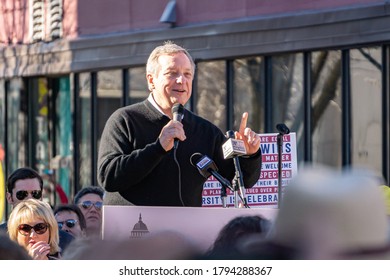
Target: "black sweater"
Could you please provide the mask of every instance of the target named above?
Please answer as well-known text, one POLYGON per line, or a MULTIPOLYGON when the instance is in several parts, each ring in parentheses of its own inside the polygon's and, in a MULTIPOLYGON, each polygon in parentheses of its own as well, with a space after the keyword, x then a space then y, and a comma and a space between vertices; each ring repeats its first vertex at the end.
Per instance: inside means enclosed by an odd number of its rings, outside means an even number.
MULTIPOLYGON (((222 145, 226 140, 224 134, 215 125, 185 109, 183 121, 182 121, 186 136, 186 140, 180 142, 176 153, 180 167, 180 171, 174 160, 174 150, 166 152, 160 144, 158 137, 162 128, 171 120, 166 116, 160 113, 148 100, 118 109, 108 120, 103 131, 99 148, 98 167, 98 180, 100 185, 104 187, 107 192, 104 201, 105 205, 113 205, 130 204, 149 206, 183 206, 181 200, 185 206, 202 206, 202 195, 203 185, 206 180, 190 162, 191 155, 195 153, 206 155, 215 161, 221 175, 229 180, 233 179, 235 173, 233 159, 225 160, 223 156, 222 145)), ((252 187, 260 177, 261 155, 260 151, 253 156, 246 158, 239 158, 246 188, 252 187)))

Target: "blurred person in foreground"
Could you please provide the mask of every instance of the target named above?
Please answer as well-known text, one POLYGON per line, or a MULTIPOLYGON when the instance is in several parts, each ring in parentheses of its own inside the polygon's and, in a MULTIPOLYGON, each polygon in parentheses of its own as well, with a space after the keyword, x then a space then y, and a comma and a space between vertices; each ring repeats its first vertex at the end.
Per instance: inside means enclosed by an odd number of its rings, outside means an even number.
POLYGON ((386 207, 382 192, 378 185, 378 178, 375 173, 355 168, 347 168, 341 171, 335 170, 325 167, 306 167, 300 169, 299 173, 290 183, 286 189, 280 209, 266 240, 254 238, 248 241, 241 248, 247 257, 259 259, 390 259, 389 225, 386 215, 386 207))
POLYGON ((29 255, 35 260, 52 260, 61 258, 60 254, 58 226, 49 203, 35 199, 28 199, 19 203, 11 212, 8 223, 8 232, 11 240, 13 240, 26 249, 29 255))
POLYGON ((252 236, 256 236, 256 238, 260 238, 265 237, 271 225, 270 221, 258 215, 252 216, 239 216, 232 219, 220 230, 217 237, 211 246, 205 254, 205 258, 216 259, 241 259, 242 255, 239 249, 240 244, 247 238, 252 236))
POLYGON ((8 235, 2 232, 0 232, 0 260, 33 260, 24 248, 14 241, 10 239, 8 235))
POLYGON ((74 204, 78 206, 84 216, 86 224, 86 237, 96 237, 100 238, 102 233, 102 211, 103 203, 104 191, 101 187, 97 186, 90 186, 82 188, 75 196, 74 199, 74 204))
MULTIPOLYGON (((13 171, 9 176, 6 183, 7 189, 6 198, 7 196, 7 202, 14 208, 21 202, 27 199, 35 199, 41 201, 43 200, 43 180, 41 176, 33 169, 29 167, 22 167, 13 171)), ((73 239, 73 236, 64 231, 60 230, 59 232, 60 240, 60 245, 61 249, 65 249, 73 239)), ((0 225, 0 231, 2 230, 7 231, 7 222, 0 225)))
POLYGON ((73 204, 68 204, 62 205, 56 207, 54 211, 55 218, 58 224, 59 229, 63 230, 67 232, 76 238, 84 238, 86 235, 86 222, 83 214, 78 206, 73 204))
POLYGON ((120 240, 99 240, 95 239, 81 240, 75 240, 64 253, 63 259, 70 260, 176 260, 197 259, 200 254, 199 247, 192 240, 180 233, 172 231, 166 231, 162 232, 158 232, 139 238, 120 240))
MULTIPOLYGON (((175 105, 185 105, 190 99, 192 92, 192 85, 195 72, 195 63, 187 50, 171 42, 167 42, 152 51, 148 59, 146 67, 146 79, 150 93, 148 98, 142 102, 121 108, 114 112, 107 121, 101 137, 98 160, 98 180, 100 185, 104 187, 106 191, 104 203, 114 205, 173 206, 187 206, 198 207, 202 206, 202 195, 203 185, 206 180, 190 162, 191 156, 195 153, 200 153, 209 157, 215 162, 221 175, 231 181, 235 174, 233 159, 225 160, 223 156, 222 144, 227 140, 223 132, 216 126, 207 120, 184 108, 182 114, 184 118, 174 119, 172 110, 175 105), (178 146, 174 147, 175 138, 178 146)), ((239 159, 243 173, 244 185, 247 189, 251 187, 259 180, 261 164, 260 136, 246 126, 248 113, 244 112, 239 129, 235 134, 235 138, 243 140, 247 154, 239 159)))

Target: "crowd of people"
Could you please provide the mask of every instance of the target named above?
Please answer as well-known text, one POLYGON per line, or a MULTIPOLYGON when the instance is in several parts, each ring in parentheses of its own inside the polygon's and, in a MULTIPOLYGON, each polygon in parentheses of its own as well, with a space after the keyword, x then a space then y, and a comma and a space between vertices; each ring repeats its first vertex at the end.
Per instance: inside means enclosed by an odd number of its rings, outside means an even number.
MULTIPOLYGON (((192 84, 195 72, 195 64, 187 50, 171 42, 167 42, 152 51, 146 65, 146 79, 150 92, 146 100, 117 110, 107 121, 101 137, 98 159, 98 186, 83 187, 74 197, 73 202, 52 206, 43 201, 43 179, 33 168, 23 167, 16 170, 7 178, 7 203, 13 207, 8 221, 0 226, 0 259, 23 259, 46 260, 71 259, 351 259, 386 259, 390 257, 389 209, 384 198, 390 199, 389 189, 377 175, 367 171, 353 169, 333 170, 323 167, 300 168, 298 174, 285 189, 282 202, 274 221, 260 216, 240 216, 229 221, 220 231, 214 242, 206 252, 199 251, 199 247, 190 239, 175 231, 151 234, 142 238, 110 241, 102 239, 102 217, 103 205, 118 205, 194 207, 202 207, 202 192, 209 170, 199 172, 190 160, 194 154, 206 155, 213 160, 221 176, 230 181, 237 180, 237 167, 234 159, 225 159, 222 148, 223 143, 227 140, 225 134, 215 125, 185 108, 192 92, 192 84)), ((251 188, 260 177, 262 156, 259 135, 247 127, 248 112, 244 112, 238 131, 234 131, 234 137, 244 143, 246 154, 239 157, 244 188, 251 188)), ((202 169, 202 163, 196 166, 202 169)))
POLYGON ((195 241, 174 230, 167 232, 155 232, 142 238, 121 240, 105 240, 101 238, 102 226, 102 203, 105 191, 101 188, 93 186, 84 188, 75 196, 73 204, 59 205, 53 209, 39 194, 39 177, 31 168, 21 168, 12 173, 8 181, 8 190, 7 197, 12 198, 14 205, 7 223, 2 225, 4 231, 0 233, 0 259, 42 260, 135 259, 202 259, 206 260, 227 259, 267 259, 271 260, 286 259, 364 259, 390 259, 390 233, 388 192, 383 189, 388 188, 375 174, 359 169, 345 169, 341 171, 323 167, 302 167, 299 174, 291 182, 283 195, 283 201, 274 220, 269 220, 256 214, 239 216, 230 220, 220 230, 214 241, 206 251, 200 251, 195 241), (70 234, 71 240, 61 243, 62 233, 70 234), (20 174, 30 174, 30 177, 20 177, 20 174))
MULTIPOLYGON (((16 244, 7 246, 7 250, 20 246, 25 249, 28 258, 36 260, 50 260, 61 259, 63 253, 72 242, 78 239, 87 239, 100 238, 102 219, 102 204, 104 191, 101 187, 93 186, 82 188, 75 196, 73 203, 57 205, 55 208, 47 202, 43 200, 43 194, 44 190, 42 176, 30 167, 22 167, 11 173, 7 180, 7 202, 13 207, 7 222, 0 225, 0 231, 4 240, 7 237, 16 244)), ((10 254, 8 258, 23 258, 23 254, 10 254)), ((7 244, 12 244, 12 242, 7 242, 7 244)))

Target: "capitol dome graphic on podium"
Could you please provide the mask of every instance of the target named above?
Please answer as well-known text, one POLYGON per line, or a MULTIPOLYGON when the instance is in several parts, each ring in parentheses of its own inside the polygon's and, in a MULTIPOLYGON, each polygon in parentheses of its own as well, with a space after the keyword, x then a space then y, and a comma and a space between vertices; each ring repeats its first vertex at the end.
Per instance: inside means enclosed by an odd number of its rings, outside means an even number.
POLYGON ((139 221, 135 224, 132 231, 131 232, 130 238, 140 238, 145 236, 149 234, 149 231, 146 225, 142 220, 141 212, 139 216, 139 221))

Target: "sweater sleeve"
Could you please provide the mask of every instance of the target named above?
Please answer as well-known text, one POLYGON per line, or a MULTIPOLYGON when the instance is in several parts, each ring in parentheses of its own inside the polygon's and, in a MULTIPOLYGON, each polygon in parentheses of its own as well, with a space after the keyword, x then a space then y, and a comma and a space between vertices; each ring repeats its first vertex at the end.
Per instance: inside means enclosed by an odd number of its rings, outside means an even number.
POLYGON ((128 119, 119 113, 114 113, 108 120, 103 131, 99 148, 98 165, 98 183, 109 192, 114 192, 123 191, 132 187, 141 181, 152 172, 155 167, 167 153, 160 144, 158 137, 154 142, 147 144, 143 149, 134 149, 134 136, 131 131, 128 119))
POLYGON ((261 171, 262 159, 261 149, 259 147, 259 149, 256 153, 251 156, 247 157, 242 157, 239 159, 243 175, 245 188, 250 188, 254 186, 258 180, 259 180, 261 171))

